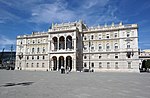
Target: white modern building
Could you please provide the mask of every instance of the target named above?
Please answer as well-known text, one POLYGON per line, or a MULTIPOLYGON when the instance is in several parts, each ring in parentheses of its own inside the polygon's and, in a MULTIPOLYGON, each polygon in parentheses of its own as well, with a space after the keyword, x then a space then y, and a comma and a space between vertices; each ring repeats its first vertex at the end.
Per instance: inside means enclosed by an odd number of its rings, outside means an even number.
POLYGON ((62 66, 66 69, 68 69, 71 71, 82 71, 85 69, 93 70, 97 72, 102 71, 110 71, 133 72, 139 72, 139 67, 138 44, 138 28, 137 24, 124 25, 120 23, 116 25, 113 22, 112 25, 108 25, 91 27, 86 26, 82 21, 77 21, 79 22, 73 22, 58 24, 52 24, 52 27, 46 32, 34 32, 30 35, 17 36, 16 60, 16 69, 21 70, 34 70, 55 71, 59 71, 62 66))

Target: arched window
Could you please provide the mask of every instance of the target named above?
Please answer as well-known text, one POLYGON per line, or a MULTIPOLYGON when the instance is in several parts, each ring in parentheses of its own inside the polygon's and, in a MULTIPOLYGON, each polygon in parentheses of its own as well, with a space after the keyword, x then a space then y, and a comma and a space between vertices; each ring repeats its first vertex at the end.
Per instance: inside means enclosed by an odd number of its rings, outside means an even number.
POLYGON ((127 48, 130 48, 130 42, 127 42, 127 48))
POLYGON ((52 42, 54 46, 54 51, 58 49, 58 41, 57 37, 53 37, 52 40, 52 42))
POLYGON ((99 50, 101 50, 102 49, 102 45, 100 43, 99 45, 99 50))
POLYGON ((127 32, 127 37, 130 37, 130 32, 127 32))
POLYGON ((59 49, 65 49, 65 39, 62 35, 59 39, 59 49))
POLYGON ((94 44, 91 45, 91 50, 94 50, 94 44))
POLYGON ((66 49, 72 49, 72 37, 71 36, 67 36, 66 39, 66 49))
POLYGON ((115 47, 113 48, 118 49, 118 44, 116 42, 114 45, 115 47))
POLYGON ((110 48, 109 43, 106 44, 106 49, 109 50, 110 48))

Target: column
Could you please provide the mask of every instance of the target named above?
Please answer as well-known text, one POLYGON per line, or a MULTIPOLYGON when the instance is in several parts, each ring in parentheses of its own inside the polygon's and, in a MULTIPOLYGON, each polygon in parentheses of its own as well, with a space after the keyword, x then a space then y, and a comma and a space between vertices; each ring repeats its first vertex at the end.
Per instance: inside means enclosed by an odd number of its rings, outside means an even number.
POLYGON ((57 69, 59 72, 59 57, 57 60, 57 69))
POLYGON ((65 50, 67 50, 66 47, 66 37, 64 38, 65 42, 65 50))
POLYGON ((51 61, 51 70, 53 70, 54 64, 53 58, 51 61))
POLYGON ((66 70, 66 58, 64 56, 64 67, 66 70))
POLYGON ((58 37, 57 46, 57 50, 59 50, 59 39, 58 37))
POLYGON ((72 59, 72 71, 76 71, 76 58, 75 55, 72 59))

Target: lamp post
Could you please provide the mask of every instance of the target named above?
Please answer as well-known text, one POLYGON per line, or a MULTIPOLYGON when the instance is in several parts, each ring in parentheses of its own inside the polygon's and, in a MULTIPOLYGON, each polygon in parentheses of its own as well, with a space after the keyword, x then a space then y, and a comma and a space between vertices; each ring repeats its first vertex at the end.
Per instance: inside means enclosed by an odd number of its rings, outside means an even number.
POLYGON ((90 39, 90 34, 89 37, 89 72, 91 67, 90 66, 90 44, 91 46, 90 39))

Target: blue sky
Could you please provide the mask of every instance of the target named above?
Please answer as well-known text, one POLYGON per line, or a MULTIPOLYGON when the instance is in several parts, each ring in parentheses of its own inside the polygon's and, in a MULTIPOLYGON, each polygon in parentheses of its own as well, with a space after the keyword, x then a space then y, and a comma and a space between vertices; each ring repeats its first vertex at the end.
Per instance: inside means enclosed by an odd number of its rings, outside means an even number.
POLYGON ((124 24, 130 24, 137 23, 139 26, 139 48, 144 49, 149 49, 150 47, 150 14, 150 0, 0 0, 0 52, 4 47, 6 50, 10 50, 11 44, 13 44, 15 49, 16 37, 18 35, 29 34, 33 31, 46 31, 50 27, 52 22, 56 23, 69 22, 70 22, 82 19, 88 26, 93 26, 100 24, 100 25, 104 25, 105 23, 110 24, 113 22, 118 24, 121 20, 124 24))

